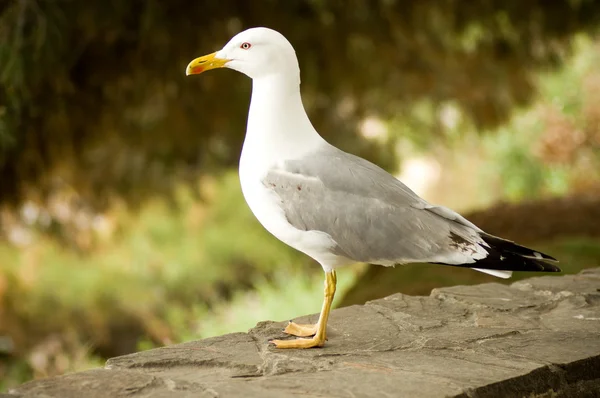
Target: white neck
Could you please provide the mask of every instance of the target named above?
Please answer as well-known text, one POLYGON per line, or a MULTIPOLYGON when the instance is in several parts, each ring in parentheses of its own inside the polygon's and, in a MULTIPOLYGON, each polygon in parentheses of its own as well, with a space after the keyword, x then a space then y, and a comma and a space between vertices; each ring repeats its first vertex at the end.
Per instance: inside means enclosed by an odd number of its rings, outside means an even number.
POLYGON ((299 78, 287 75, 271 75, 254 80, 245 141, 241 160, 253 158, 252 162, 258 161, 271 163, 283 160, 297 158, 324 142, 312 125, 302 103, 299 86, 299 78))

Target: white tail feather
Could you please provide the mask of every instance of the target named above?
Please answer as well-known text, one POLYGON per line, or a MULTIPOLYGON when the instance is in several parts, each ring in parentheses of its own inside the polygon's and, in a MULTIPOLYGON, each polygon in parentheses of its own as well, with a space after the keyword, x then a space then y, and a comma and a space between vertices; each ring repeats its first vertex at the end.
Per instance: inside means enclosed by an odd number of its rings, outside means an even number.
POLYGON ((501 278, 506 279, 511 277, 512 275, 512 271, 505 271, 497 270, 487 269, 471 268, 477 271, 501 278))

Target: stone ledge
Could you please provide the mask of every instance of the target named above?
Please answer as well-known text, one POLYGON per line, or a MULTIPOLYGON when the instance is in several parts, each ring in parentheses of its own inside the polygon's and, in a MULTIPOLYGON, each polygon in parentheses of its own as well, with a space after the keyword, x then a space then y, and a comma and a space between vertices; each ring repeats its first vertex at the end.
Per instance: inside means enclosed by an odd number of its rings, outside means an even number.
MULTIPOLYGON (((132 397, 282 397, 293 396, 344 397, 389 396, 424 397, 573 397, 596 396, 600 390, 600 268, 560 277, 546 276, 528 279, 508 286, 496 283, 435 289, 429 297, 398 295, 332 311, 328 332, 330 340, 323 349, 281 351, 267 345, 268 339, 281 337, 284 323, 262 322, 247 333, 236 333, 147 351, 110 359, 104 368, 26 383, 11 391, 6 397, 112 397, 126 395, 132 397)), ((317 314, 301 318, 299 322, 315 322, 317 314)))

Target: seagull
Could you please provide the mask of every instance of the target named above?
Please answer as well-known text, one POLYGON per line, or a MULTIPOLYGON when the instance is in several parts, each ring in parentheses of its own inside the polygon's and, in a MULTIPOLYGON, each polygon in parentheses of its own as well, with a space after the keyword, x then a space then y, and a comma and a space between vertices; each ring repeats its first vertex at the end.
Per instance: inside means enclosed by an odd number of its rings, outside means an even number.
POLYGON ((428 203, 395 177, 373 163, 332 146, 314 128, 303 106, 300 90, 300 69, 294 48, 282 34, 269 28, 260 27, 249 29, 235 35, 221 50, 192 60, 187 66, 186 75, 192 75, 218 68, 229 68, 245 74, 252 79, 252 92, 245 137, 239 165, 239 173, 243 195, 249 207, 260 223, 279 240, 311 257, 321 265, 325 274, 324 302, 317 323, 308 325, 289 322, 284 332, 298 338, 269 341, 278 348, 301 348, 322 347, 326 340, 326 327, 336 288, 336 268, 359 262, 389 266, 411 263, 431 263, 470 268, 502 278, 509 278, 513 271, 533 271, 560 272, 553 257, 489 234, 449 208, 428 203))

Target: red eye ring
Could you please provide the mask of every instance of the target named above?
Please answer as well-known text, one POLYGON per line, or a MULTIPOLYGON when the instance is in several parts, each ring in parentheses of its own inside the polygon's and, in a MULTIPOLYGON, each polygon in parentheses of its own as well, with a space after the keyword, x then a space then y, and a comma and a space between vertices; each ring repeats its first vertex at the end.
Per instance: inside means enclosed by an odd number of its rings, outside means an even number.
POLYGON ((247 42, 245 42, 240 45, 241 50, 242 49, 247 50, 251 48, 251 44, 247 42))

